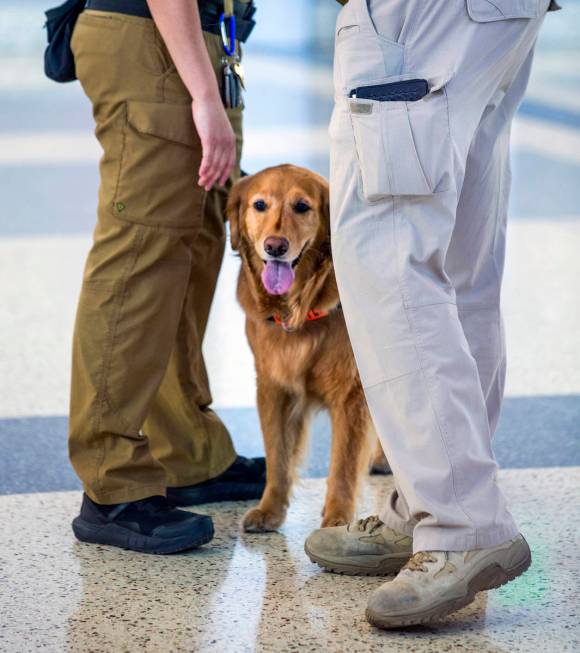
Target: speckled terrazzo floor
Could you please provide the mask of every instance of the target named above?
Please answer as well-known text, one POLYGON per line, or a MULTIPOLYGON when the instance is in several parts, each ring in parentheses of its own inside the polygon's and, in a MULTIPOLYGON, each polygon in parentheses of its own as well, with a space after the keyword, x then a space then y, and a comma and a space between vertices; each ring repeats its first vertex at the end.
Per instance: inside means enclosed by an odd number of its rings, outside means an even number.
MULTIPOLYGON (((317 525, 325 480, 305 480, 296 492, 287 523, 279 534, 240 535, 237 522, 248 504, 223 504, 199 509, 214 516, 217 538, 198 552, 170 557, 154 557, 74 542, 69 524, 79 504, 79 493, 25 494, 0 497, 3 526, 0 532, 0 650, 4 653, 36 651, 137 652, 247 652, 310 651, 339 652, 388 651, 559 652, 580 650, 578 623, 578 541, 580 468, 501 471, 501 482, 534 553, 534 565, 526 575, 496 592, 480 594, 475 603, 436 626, 391 633, 376 631, 363 618, 366 596, 382 579, 350 578, 323 573, 305 557, 302 547, 305 536, 317 525)), ((360 512, 374 511, 391 480, 373 478, 365 490, 360 512)))

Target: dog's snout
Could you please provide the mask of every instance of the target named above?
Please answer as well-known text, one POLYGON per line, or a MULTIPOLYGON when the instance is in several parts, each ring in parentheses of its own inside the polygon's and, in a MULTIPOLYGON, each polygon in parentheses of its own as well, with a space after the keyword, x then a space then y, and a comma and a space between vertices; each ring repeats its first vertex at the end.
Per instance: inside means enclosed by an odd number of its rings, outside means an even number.
POLYGON ((266 253, 270 256, 277 258, 284 256, 287 252, 289 248, 289 241, 283 237, 278 237, 270 236, 265 239, 264 244, 264 248, 266 253))

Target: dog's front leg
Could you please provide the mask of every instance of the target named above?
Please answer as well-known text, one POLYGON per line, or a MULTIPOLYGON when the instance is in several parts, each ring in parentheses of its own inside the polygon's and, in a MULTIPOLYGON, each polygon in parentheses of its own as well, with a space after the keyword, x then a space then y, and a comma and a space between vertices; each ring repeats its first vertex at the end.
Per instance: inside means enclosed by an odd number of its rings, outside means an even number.
POLYGON ((242 523, 244 530, 248 532, 262 532, 276 530, 285 520, 295 467, 297 443, 302 434, 302 418, 295 399, 281 387, 271 382, 258 378, 258 407, 266 454, 267 477, 265 490, 258 507, 250 509, 243 518, 242 523))
POLYGON ((370 455, 370 440, 369 433, 371 424, 362 389, 356 388, 342 401, 337 401, 331 409, 332 431, 332 440, 331 459, 327 485, 327 492, 322 521, 322 527, 342 525, 350 522, 354 518, 359 478, 367 468, 370 455))

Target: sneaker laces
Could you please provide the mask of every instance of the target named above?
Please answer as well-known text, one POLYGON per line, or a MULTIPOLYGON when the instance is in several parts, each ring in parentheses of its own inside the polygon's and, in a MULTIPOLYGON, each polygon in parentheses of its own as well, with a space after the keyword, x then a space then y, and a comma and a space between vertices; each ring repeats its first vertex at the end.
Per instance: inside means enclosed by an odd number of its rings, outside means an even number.
POLYGON ((436 562, 436 558, 429 552, 421 551, 414 554, 402 568, 402 570, 407 569, 411 571, 416 571, 427 572, 428 570, 424 563, 436 562))
MULTIPOLYGON (((384 524, 377 515, 370 515, 372 516, 357 520, 356 525, 357 529, 361 532, 366 532, 368 528, 369 535, 375 531, 383 526, 384 524)), ((350 531, 350 524, 348 528, 350 531)))

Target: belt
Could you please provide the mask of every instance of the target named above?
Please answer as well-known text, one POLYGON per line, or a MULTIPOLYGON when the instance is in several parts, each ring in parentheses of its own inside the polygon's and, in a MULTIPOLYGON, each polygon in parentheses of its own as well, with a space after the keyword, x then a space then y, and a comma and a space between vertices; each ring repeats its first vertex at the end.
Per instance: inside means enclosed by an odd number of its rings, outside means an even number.
MULTIPOLYGON (((148 7, 146 0, 87 0, 86 9, 119 13, 151 19, 152 16, 148 7)), ((252 2, 243 2, 235 0, 234 5, 234 12, 236 19, 236 39, 240 42, 246 42, 255 25, 253 18, 256 9, 252 2)), ((219 35, 221 34, 219 20, 220 15, 223 11, 223 3, 218 0, 198 0, 202 29, 207 32, 219 35)))

